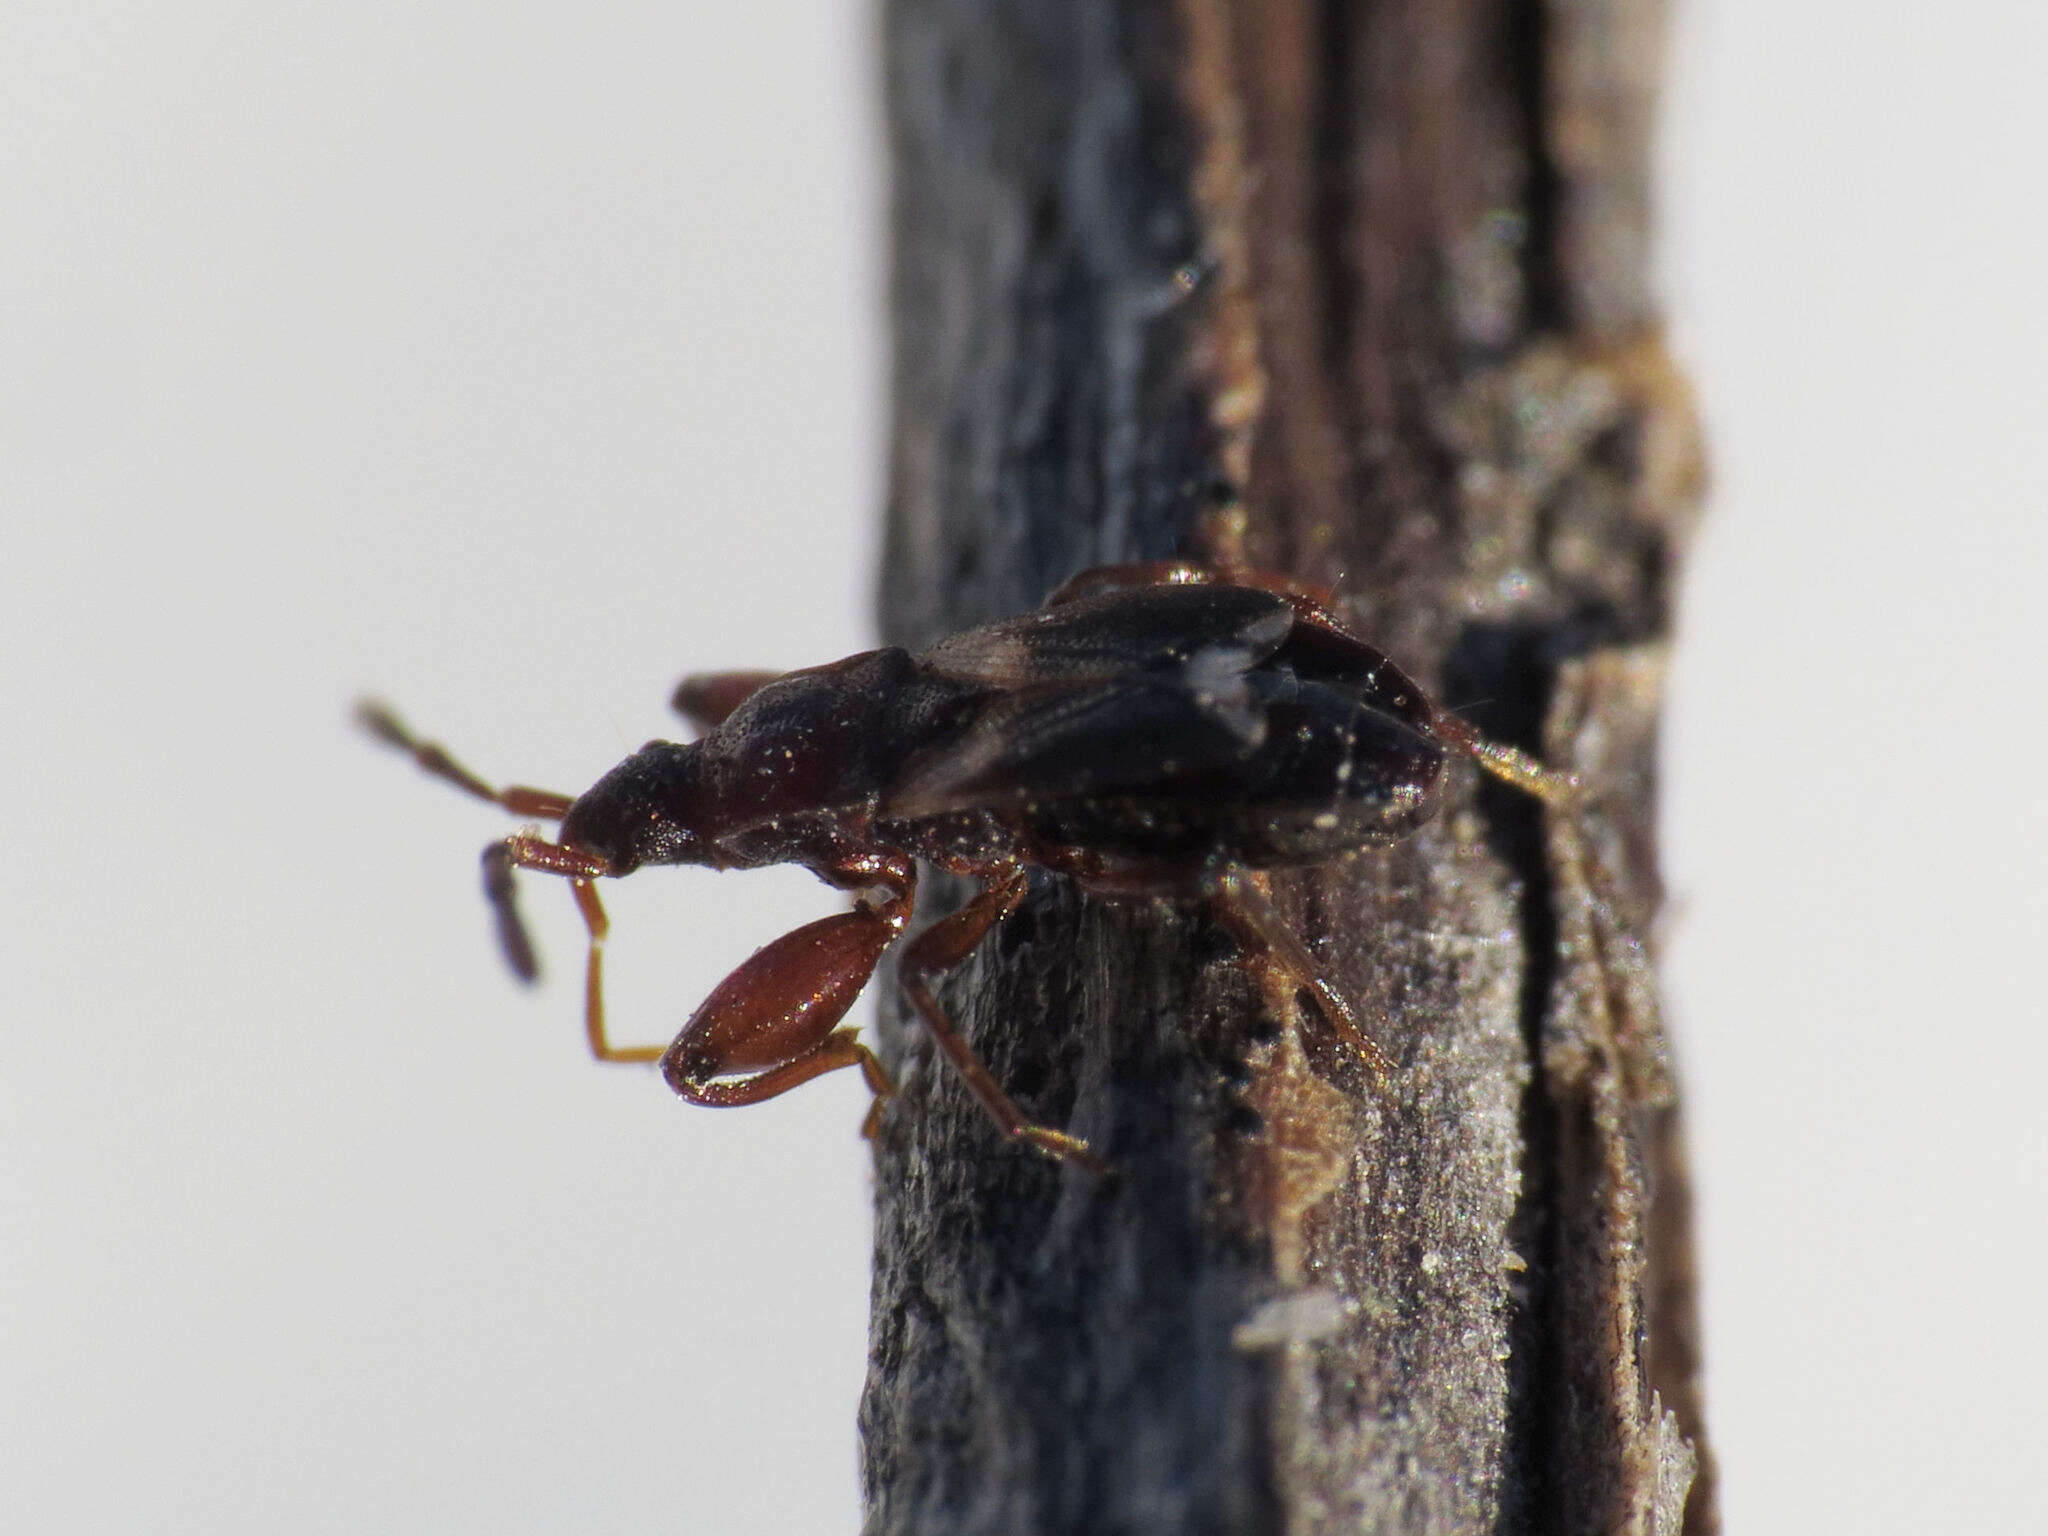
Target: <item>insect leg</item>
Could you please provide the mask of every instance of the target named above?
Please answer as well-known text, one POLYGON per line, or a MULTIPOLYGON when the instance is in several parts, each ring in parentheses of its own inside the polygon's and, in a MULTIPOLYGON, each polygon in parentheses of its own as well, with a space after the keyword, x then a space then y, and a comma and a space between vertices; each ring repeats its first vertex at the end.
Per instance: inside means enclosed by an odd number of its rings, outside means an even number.
POLYGON ((708 732, 723 722, 748 696, 783 674, 769 671, 735 671, 690 675, 680 682, 671 698, 671 707, 700 733, 708 732))
POLYGON ((882 952, 899 936, 909 916, 912 874, 905 868, 901 887, 879 906, 863 902, 852 911, 805 925, 758 951, 713 991, 661 1058, 663 1076, 679 1095, 697 1104, 726 1107, 762 1102, 830 1070, 857 1065, 877 1098, 862 1129, 872 1135, 880 1101, 895 1091, 885 1070, 852 1029, 837 1027, 871 976, 882 952))
POLYGON ((1434 730, 1447 742, 1472 756, 1484 770, 1557 809, 1569 809, 1579 804, 1581 784, 1576 774, 1549 768, 1519 749, 1486 739, 1458 717, 1439 708, 1432 722, 1434 730))
POLYGON ((1311 992, 1326 1022, 1364 1059, 1374 1076, 1383 1079, 1391 1066, 1381 1047, 1361 1027, 1349 1002, 1321 975, 1313 959, 1262 890, 1241 870, 1229 870, 1211 880, 1205 892, 1218 916, 1249 957, 1274 967, 1295 989, 1311 992))
POLYGON ((1031 1122, 1002 1089, 968 1042, 959 1034, 931 990, 931 981, 965 959, 998 921, 1016 910, 1028 886, 1023 868, 1014 864, 958 911, 932 925, 906 946, 901 959, 900 983, 937 1044, 959 1072, 968 1087, 1007 1137, 1026 1143, 1053 1158, 1073 1162, 1100 1175, 1110 1173, 1110 1166, 1094 1155, 1084 1141, 1066 1133, 1031 1122))
POLYGON ((603 947, 609 931, 609 922, 593 882, 586 878, 574 878, 572 882, 572 892, 589 934, 585 983, 585 1020, 587 1040, 593 1057, 602 1063, 651 1063, 661 1059, 665 1048, 658 1046, 612 1046, 607 1035, 603 1002, 602 967, 603 947))
POLYGON ((849 1027, 831 1031, 819 1046, 797 1059, 756 1074, 727 1081, 714 1080, 697 1071, 681 1068, 669 1079, 672 1087, 691 1102, 712 1107, 734 1107, 761 1102, 779 1095, 819 1075, 848 1066, 858 1066, 876 1099, 862 1125, 862 1136, 873 1139, 883 1102, 897 1090, 875 1054, 858 1041, 858 1028, 849 1027))
POLYGON ((389 707, 375 700, 359 701, 354 715, 359 725, 378 740, 410 755, 420 768, 469 793, 518 815, 560 821, 573 802, 574 797, 521 785, 494 788, 454 759, 440 744, 420 740, 389 707))

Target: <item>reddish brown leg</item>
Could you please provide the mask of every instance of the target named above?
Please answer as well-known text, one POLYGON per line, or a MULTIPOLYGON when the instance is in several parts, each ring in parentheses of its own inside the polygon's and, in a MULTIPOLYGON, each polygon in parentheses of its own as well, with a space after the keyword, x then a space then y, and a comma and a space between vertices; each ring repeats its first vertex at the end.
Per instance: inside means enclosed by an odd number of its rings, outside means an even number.
POLYGON ((471 794, 520 816, 559 821, 566 814, 575 797, 520 785, 496 789, 459 763, 439 744, 420 740, 387 705, 366 699, 358 703, 355 713, 358 724, 379 740, 411 756, 419 768, 471 794))
POLYGON ((1579 803, 1581 784, 1576 775, 1547 767, 1516 748, 1487 740, 1455 715, 1437 709, 1432 724, 1437 733, 1449 743, 1468 753, 1488 772, 1557 809, 1569 809, 1579 803))
MULTIPOLYGON (((823 1040, 795 1059, 746 1077, 720 1081, 706 1064, 692 1070, 679 1069, 668 1078, 677 1093, 694 1103, 715 1107, 733 1107, 758 1103, 777 1096, 823 1073, 849 1066, 859 1066, 878 1102, 895 1092, 894 1085, 874 1054, 857 1039, 857 1029, 849 1027, 829 1031, 823 1040)), ((863 1125, 863 1135, 873 1135, 874 1111, 863 1125)))
MULTIPOLYGON (((759 1103, 828 1071, 858 1065, 878 1102, 895 1090, 880 1062, 840 1022, 869 979, 882 953, 901 933, 909 915, 915 875, 907 861, 870 861, 866 868, 828 873, 842 883, 881 883, 889 893, 880 904, 861 903, 852 911, 805 925, 760 950, 716 988, 661 1057, 663 1075, 675 1092, 694 1103, 722 1107, 759 1103)), ((872 1108, 862 1131, 872 1135, 877 1114, 872 1108)))
POLYGON ((665 1049, 660 1046, 612 1046, 607 1035, 603 1002, 602 955, 609 928, 608 919, 591 879, 575 878, 572 882, 573 894, 590 936, 585 977, 585 1020, 587 1040, 593 1057, 600 1062, 628 1064, 652 1063, 661 1059, 665 1049))
POLYGON ((934 924, 906 946, 901 960, 901 984, 935 1041, 1006 1136, 1032 1146, 1051 1157, 1071 1161, 1100 1175, 1110 1173, 1109 1166, 1091 1152, 1083 1140, 1028 1120, 957 1031, 932 992, 930 982, 965 959, 998 921, 1017 909, 1028 885, 1022 866, 1011 866, 963 908, 934 924))
POLYGON ((701 734, 718 726, 750 695, 783 674, 769 671, 734 671, 692 675, 683 679, 672 696, 671 707, 701 734))
POLYGON ((1384 1079, 1391 1066, 1380 1046, 1360 1026, 1353 1008, 1320 973, 1311 956, 1267 897, 1242 870, 1230 870, 1216 878, 1206 889, 1215 911, 1250 959, 1270 965, 1294 990, 1306 990, 1314 996, 1325 1021, 1364 1059, 1375 1077, 1384 1079))

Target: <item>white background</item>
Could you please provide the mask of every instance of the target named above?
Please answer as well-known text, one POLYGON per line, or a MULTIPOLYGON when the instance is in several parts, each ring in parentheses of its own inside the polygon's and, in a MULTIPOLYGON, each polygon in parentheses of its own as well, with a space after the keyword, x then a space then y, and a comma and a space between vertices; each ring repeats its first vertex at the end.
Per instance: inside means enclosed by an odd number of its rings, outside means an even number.
MULTIPOLYGON (((863 1367, 867 1176, 851 1073, 742 1115, 689 1111, 646 1073, 588 1065, 575 1019, 579 927, 564 893, 528 882, 553 979, 523 994, 499 970, 478 901, 474 854, 506 819, 425 781, 348 730, 349 699, 383 689, 487 773, 575 791, 667 722, 661 701, 685 669, 813 662, 867 639, 883 421, 874 52, 863 8, 789 0, 702 12, 439 5, 22 4, 0 22, 0 1218, 0 1506, 20 1531, 840 1531, 855 1525, 854 1404, 863 1367)), ((1704 1217, 1713 1419, 1732 1531, 1994 1531, 2027 1527, 2044 1413, 2045 1006, 2030 970, 2048 936, 2042 442, 2048 11, 2030 0, 1860 10, 1704 0, 1682 9, 1666 137, 1665 289, 1714 434, 1717 492, 1691 567, 1670 734, 1668 982, 1691 1092, 1704 1217)), ((804 875, 653 874, 615 888, 614 1003, 621 1034, 659 1040, 751 948, 835 902, 804 875)))

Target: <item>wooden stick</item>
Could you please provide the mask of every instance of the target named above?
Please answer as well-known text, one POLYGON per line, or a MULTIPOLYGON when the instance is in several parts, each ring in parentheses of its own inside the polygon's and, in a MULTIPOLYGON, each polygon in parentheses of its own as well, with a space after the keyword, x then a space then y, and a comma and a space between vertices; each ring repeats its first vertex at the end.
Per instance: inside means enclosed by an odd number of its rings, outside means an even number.
POLYGON ((947 982, 945 1007, 1029 1115, 1084 1137, 1119 1169, 1113 1184, 1009 1149, 898 1007, 882 1043, 905 1104, 880 1130, 871 1372, 861 1412, 869 1533, 1711 1532, 1715 1519, 1701 1426, 1678 1114, 1642 941, 1656 904, 1650 759, 1673 575, 1700 483, 1691 412, 1647 299, 1647 133, 1662 17, 1654 0, 1266 0, 888 0, 884 22, 894 174, 895 411, 882 613, 889 640, 910 645, 1033 604, 1086 566, 1180 554, 1249 561, 1334 588, 1375 643, 1484 733, 1581 778, 1585 805, 1551 809, 1474 771, 1456 809, 1399 846, 1273 882, 1273 900, 1338 986, 1388 1020, 1386 1083, 1248 980, 1224 934, 1189 910, 1094 901, 1047 877, 947 982))

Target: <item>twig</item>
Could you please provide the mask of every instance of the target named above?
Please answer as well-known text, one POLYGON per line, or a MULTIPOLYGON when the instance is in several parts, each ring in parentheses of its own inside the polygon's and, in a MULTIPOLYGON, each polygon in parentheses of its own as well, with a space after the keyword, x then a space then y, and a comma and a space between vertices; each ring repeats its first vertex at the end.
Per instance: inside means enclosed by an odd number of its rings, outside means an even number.
POLYGON ((1340 587, 1363 631, 1483 730, 1581 771, 1594 789, 1586 814, 1547 818, 1514 791, 1472 784, 1455 810, 1404 844, 1273 884, 1333 982, 1377 1010, 1398 1069, 1384 1089, 1232 964, 1230 942, 1190 911, 1088 900, 1049 876, 946 987, 947 1002, 996 1074, 1040 1120, 1084 1134, 1122 1173, 1113 1186, 1007 1147, 900 1016, 883 1044, 906 1089, 880 1139, 872 1366, 862 1413, 869 1532, 1710 1532, 1676 1112, 1641 939, 1656 901, 1650 756, 1673 569, 1699 484, 1689 404, 1657 341, 1645 283, 1647 142, 1661 11, 1645 0, 1572 3, 890 0, 885 23, 895 180, 896 409, 883 621, 900 644, 1029 606, 1079 568, 1176 552, 1238 557, 1340 587))

